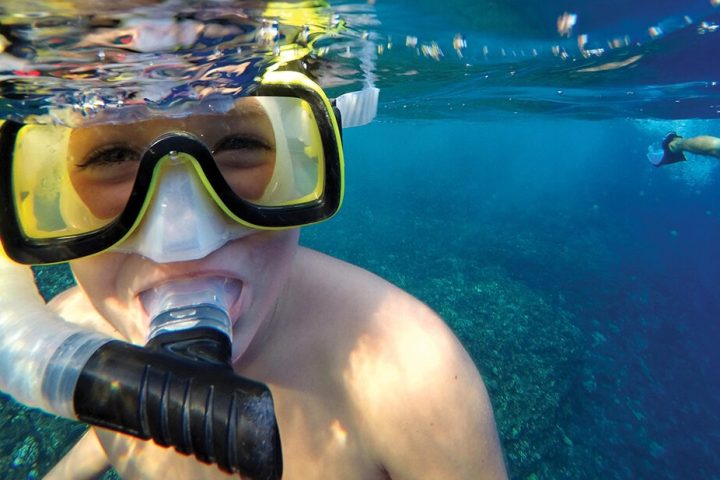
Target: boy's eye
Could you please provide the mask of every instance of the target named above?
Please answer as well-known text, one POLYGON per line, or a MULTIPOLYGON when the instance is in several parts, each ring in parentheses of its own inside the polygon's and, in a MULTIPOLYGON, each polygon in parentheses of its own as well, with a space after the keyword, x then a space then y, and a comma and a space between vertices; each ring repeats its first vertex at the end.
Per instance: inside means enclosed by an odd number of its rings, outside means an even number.
POLYGON ((83 168, 107 165, 116 165, 128 162, 138 162, 141 156, 133 149, 127 146, 109 145, 94 151, 87 155, 82 163, 78 165, 78 168, 83 168))
POLYGON ((227 172, 227 169, 243 169, 259 167, 271 164, 274 157, 274 146, 262 138, 246 135, 232 135, 221 140, 216 146, 213 151, 214 157, 219 167, 227 172))
POLYGON ((219 153, 224 151, 241 150, 273 150, 273 146, 263 139, 245 135, 232 135, 221 140, 215 147, 213 153, 219 153))

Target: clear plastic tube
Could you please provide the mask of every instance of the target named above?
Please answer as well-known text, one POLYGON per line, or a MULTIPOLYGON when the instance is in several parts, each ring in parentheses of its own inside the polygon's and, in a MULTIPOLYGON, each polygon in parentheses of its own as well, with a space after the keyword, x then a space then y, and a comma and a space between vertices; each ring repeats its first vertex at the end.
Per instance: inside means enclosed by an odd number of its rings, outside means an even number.
POLYGON ((46 306, 35 285, 33 274, 29 267, 14 264, 3 256, 0 260, 0 389, 25 405, 36 407, 61 416, 74 419, 73 395, 80 372, 92 354, 112 338, 80 328, 65 321, 46 306))
MULTIPOLYGON (((46 306, 37 289, 30 268, 16 264, 3 257, 0 264, 0 389, 22 403, 68 418, 75 418, 73 407, 73 395, 81 370, 96 350, 113 339, 82 328, 65 321, 46 306)), ((230 322, 228 310, 232 301, 240 294, 241 284, 218 276, 165 283, 143 294, 142 300, 152 320, 149 338, 168 332, 201 327, 215 328, 231 339, 230 322)))

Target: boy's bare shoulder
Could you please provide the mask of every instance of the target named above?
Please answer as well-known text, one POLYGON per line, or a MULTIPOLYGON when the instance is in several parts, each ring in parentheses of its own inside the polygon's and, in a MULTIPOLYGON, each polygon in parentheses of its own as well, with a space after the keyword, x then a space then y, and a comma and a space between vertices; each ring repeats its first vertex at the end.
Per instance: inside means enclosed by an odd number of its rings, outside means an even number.
MULTIPOLYGON (((438 333, 445 337, 454 337, 442 319, 424 303, 391 283, 369 271, 336 258, 308 249, 301 249, 296 264, 293 285, 294 296, 304 299, 307 306, 316 310, 313 316, 323 318, 332 317, 332 325, 336 325, 343 335, 356 336, 364 341, 370 338, 401 344, 407 343, 407 332, 414 332, 430 340, 438 333)), ((330 328, 325 321, 324 328, 330 328)))
POLYGON ((334 343, 349 401, 363 419, 364 436, 392 478, 504 478, 504 469, 491 406, 484 384, 474 363, 450 328, 433 310, 416 298, 377 276, 360 268, 316 252, 303 250, 300 262, 307 267, 305 272, 321 279, 306 283, 327 296, 325 300, 317 299, 316 304, 325 304, 325 311, 335 312, 332 319, 337 319, 334 343))
MULTIPOLYGON (((444 321, 427 305, 408 293, 380 277, 360 267, 309 249, 301 249, 296 271, 302 272, 295 278, 295 295, 305 299, 312 299, 312 306, 322 312, 324 316, 333 312, 333 323, 349 335, 356 334, 358 342, 383 341, 386 348, 404 348, 408 345, 422 346, 416 342, 429 342, 435 348, 463 349, 444 321)), ((413 352, 403 352, 402 358, 407 358, 413 352)))
POLYGON ((334 335, 332 344, 339 356, 338 361, 344 368, 344 375, 351 392, 356 386, 366 406, 370 395, 379 395, 372 403, 383 404, 385 395, 410 400, 415 395, 422 395, 424 401, 432 400, 425 389, 442 384, 449 387, 457 379, 476 390, 485 392, 482 381, 472 360, 447 324, 428 306, 408 293, 366 270, 317 252, 303 250, 303 262, 307 263, 306 274, 315 277, 303 283, 304 298, 313 298, 314 318, 324 318, 322 328, 334 335), (373 384, 377 387, 368 392, 365 386, 373 384))
POLYGON ((318 289, 325 294, 332 293, 344 303, 348 302, 365 304, 369 301, 373 305, 378 301, 383 301, 391 299, 421 306, 421 302, 381 277, 365 269, 342 260, 308 248, 300 248, 295 264, 294 277, 314 289, 318 289))

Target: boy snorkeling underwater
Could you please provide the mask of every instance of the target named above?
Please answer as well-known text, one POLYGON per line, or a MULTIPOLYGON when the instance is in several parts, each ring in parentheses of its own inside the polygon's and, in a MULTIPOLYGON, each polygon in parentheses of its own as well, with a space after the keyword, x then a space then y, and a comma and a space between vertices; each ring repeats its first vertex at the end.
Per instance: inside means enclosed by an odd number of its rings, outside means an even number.
MULTIPOLYGON (((255 94, 201 109, 192 114, 160 116, 144 119, 113 114, 83 126, 36 125, 5 121, 0 136, 3 170, 2 246, 13 261, 26 264, 69 262, 78 285, 48 304, 68 322, 122 341, 103 343, 97 351, 116 349, 105 356, 91 353, 92 374, 82 369, 72 405, 101 427, 113 427, 118 419, 110 412, 94 413, 105 404, 121 407, 136 400, 114 394, 126 391, 117 369, 139 351, 119 344, 144 345, 167 334, 194 330, 197 318, 188 313, 208 306, 220 320, 208 328, 228 335, 231 375, 260 382, 269 389, 282 445, 282 469, 286 478, 388 479, 491 479, 507 477, 488 395, 474 363, 445 323, 420 301, 369 272, 298 245, 299 227, 328 219, 338 211, 342 199, 343 169, 339 119, 321 89, 304 75, 293 72, 267 72, 255 94), (175 324, 179 313, 191 315, 188 326, 175 324), (157 327, 156 320, 169 314, 171 324, 157 327), (107 380, 108 387, 96 396, 96 383, 107 380)), ((95 478, 112 466, 122 478, 223 478, 229 474, 150 441, 127 435, 136 428, 121 425, 120 432, 94 426, 46 478, 95 478)), ((170 403, 174 364, 193 371, 176 402, 183 405, 193 399, 192 385, 227 367, 200 346, 190 354, 199 357, 172 363, 156 391, 145 387, 153 375, 142 373, 137 395, 170 403)), ((141 397, 137 408, 117 417, 134 416, 166 445, 176 425, 168 419, 174 407, 161 405, 157 428, 141 397)), ((246 414, 230 423, 254 432, 268 414, 246 414)), ((212 403, 224 380, 216 381, 202 403, 212 403)), ((217 434, 203 423, 199 430, 213 439, 217 434)), ((237 455, 254 453, 240 442, 237 455)), ((154 368, 155 356, 142 367, 146 373, 154 368)), ((216 450, 204 453, 204 459, 219 457, 216 450)), ((278 478, 275 470, 258 478, 278 478)), ((190 429, 179 434, 187 443, 190 429)))

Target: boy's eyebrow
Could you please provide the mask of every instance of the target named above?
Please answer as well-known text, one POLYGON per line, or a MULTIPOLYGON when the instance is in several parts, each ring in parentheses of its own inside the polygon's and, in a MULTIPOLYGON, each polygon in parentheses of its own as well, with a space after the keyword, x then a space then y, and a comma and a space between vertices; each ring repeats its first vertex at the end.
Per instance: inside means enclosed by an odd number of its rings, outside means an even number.
POLYGON ((234 107, 231 111, 232 113, 248 117, 260 117, 269 119, 269 116, 263 106, 256 100, 250 97, 238 99, 235 103, 234 107))

